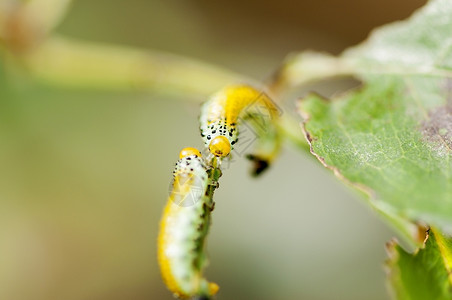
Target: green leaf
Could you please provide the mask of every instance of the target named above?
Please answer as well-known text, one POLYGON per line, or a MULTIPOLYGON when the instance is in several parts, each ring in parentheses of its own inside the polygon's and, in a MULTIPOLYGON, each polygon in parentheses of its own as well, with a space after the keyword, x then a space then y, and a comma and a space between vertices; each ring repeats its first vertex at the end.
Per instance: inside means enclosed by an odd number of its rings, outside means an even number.
POLYGON ((408 221, 432 224, 450 232, 452 227, 452 1, 444 0, 431 1, 408 20, 389 25, 375 31, 368 40, 358 47, 348 50, 335 62, 336 66, 346 66, 347 73, 358 77, 364 82, 362 87, 330 100, 312 94, 300 102, 299 109, 305 120, 303 125, 305 133, 311 145, 311 151, 326 166, 332 169, 338 176, 366 193, 375 207, 408 236, 414 236, 417 230, 408 221))
POLYGON ((452 299, 452 288, 450 274, 450 259, 452 251, 452 239, 444 236, 435 231, 431 230, 428 234, 423 248, 418 250, 413 254, 407 253, 395 242, 388 243, 387 250, 390 257, 387 263, 388 277, 390 285, 397 299, 417 300, 434 299, 438 300, 447 299, 452 299))

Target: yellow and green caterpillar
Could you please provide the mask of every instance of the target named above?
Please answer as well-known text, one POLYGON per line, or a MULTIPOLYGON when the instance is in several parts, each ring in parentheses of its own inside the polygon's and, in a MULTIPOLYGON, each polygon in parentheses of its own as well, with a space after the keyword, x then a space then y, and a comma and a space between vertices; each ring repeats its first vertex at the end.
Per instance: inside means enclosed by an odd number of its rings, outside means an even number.
POLYGON ((213 202, 207 194, 209 186, 209 171, 202 159, 199 151, 193 148, 185 148, 180 153, 180 158, 173 173, 173 186, 161 220, 158 241, 158 260, 163 280, 171 292, 176 296, 182 299, 197 297, 209 297, 215 294, 219 288, 215 283, 209 283, 202 275, 202 271, 207 263, 204 247, 205 239, 207 235, 211 220, 211 211, 213 207, 213 202))
POLYGON ((228 156, 239 138, 238 124, 243 120, 248 121, 253 127, 258 137, 258 143, 255 148, 255 152, 247 157, 254 162, 253 174, 257 175, 266 169, 269 164, 273 161, 280 149, 280 140, 276 124, 279 116, 279 109, 266 93, 249 85, 241 84, 227 86, 215 94, 204 103, 201 109, 200 122, 200 127, 201 135, 210 152, 217 157, 223 158, 228 156))

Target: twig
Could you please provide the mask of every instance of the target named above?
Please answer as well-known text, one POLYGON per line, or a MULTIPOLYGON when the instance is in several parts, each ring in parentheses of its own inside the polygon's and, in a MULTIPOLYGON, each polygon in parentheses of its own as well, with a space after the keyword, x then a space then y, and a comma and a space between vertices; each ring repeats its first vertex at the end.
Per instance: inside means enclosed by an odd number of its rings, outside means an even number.
POLYGON ((85 88, 117 90, 146 90, 175 95, 187 98, 193 97, 197 98, 209 95, 229 83, 243 80, 243 77, 230 71, 194 60, 171 54, 110 45, 98 44, 54 36, 43 42, 40 46, 29 53, 20 57, 23 64, 33 76, 48 83, 75 88, 85 88))

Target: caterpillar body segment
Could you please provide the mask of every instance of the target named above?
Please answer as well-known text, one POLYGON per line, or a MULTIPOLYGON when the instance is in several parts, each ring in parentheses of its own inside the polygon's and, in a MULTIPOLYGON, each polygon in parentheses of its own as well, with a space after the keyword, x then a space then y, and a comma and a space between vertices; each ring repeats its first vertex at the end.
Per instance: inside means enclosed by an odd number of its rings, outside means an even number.
POLYGON ((202 271, 207 263, 206 255, 204 251, 205 240, 211 223, 211 212, 214 203, 206 195, 209 185, 209 173, 198 151, 193 148, 185 148, 181 153, 173 174, 173 181, 172 190, 164 210, 160 225, 160 230, 158 238, 158 259, 162 277, 169 290, 180 299, 188 299, 194 297, 209 297, 215 294, 219 288, 215 283, 208 282, 202 275, 202 271))
POLYGON ((242 84, 227 86, 215 94, 202 105, 200 119, 200 129, 202 138, 212 154, 220 158, 227 157, 239 140, 239 131, 238 126, 241 121, 246 120, 252 126, 254 134, 258 137, 254 153, 248 156, 254 163, 253 174, 258 175, 273 161, 280 149, 280 140, 277 125, 280 111, 271 99, 263 92, 249 85, 242 84))

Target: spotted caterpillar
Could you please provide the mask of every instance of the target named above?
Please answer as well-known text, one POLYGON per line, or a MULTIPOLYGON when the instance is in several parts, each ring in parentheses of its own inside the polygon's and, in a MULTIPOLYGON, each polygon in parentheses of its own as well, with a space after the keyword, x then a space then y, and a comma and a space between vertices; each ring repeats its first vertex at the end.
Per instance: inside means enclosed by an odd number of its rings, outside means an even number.
POLYGON ((220 288, 214 283, 210 283, 202 277, 202 271, 207 263, 204 247, 205 239, 207 235, 211 220, 211 211, 213 207, 213 201, 207 196, 210 183, 209 174, 210 170, 205 165, 198 150, 193 148, 184 148, 180 153, 180 157, 173 172, 173 183, 171 192, 161 220, 158 241, 158 259, 162 277, 168 288, 174 295, 182 299, 196 297, 200 298, 213 296, 220 288))
POLYGON ((278 117, 279 111, 277 107, 266 94, 253 87, 246 85, 232 85, 226 87, 214 95, 204 103, 201 109, 200 122, 200 127, 201 135, 210 152, 217 157, 222 158, 227 157, 230 153, 234 146, 238 141, 238 123, 243 119, 248 121, 253 127, 258 138, 258 143, 255 152, 247 157, 254 162, 253 174, 257 175, 264 171, 275 157, 279 150, 280 146, 280 141, 276 123, 278 117))

